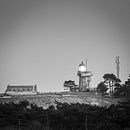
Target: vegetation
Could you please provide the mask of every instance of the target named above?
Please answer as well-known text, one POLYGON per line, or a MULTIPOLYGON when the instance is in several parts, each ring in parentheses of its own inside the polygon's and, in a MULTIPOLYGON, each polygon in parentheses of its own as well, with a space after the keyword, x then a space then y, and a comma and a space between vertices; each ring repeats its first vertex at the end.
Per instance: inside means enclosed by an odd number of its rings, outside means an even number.
POLYGON ((105 82, 100 82, 97 87, 97 91, 101 93, 101 94, 105 94, 108 89, 104 83, 105 82))
MULTIPOLYGON (((95 105, 95 106, 90 105, 86 104, 72 103, 62 103, 57 101, 59 100, 55 100, 56 106, 51 105, 48 109, 43 109, 43 107, 40 107, 35 104, 29 103, 29 101, 24 100, 17 103, 12 102, 6 103, 0 103, 0 130, 124 130, 124 128, 130 128, 130 99, 125 102, 119 102, 119 104, 115 105, 113 104, 108 107, 104 106, 100 107, 95 105)), ((108 88, 110 89, 110 93, 114 96, 128 96, 130 93, 130 79, 129 79, 122 85, 120 84, 120 80, 116 78, 116 76, 112 74, 106 74, 102 77, 104 78, 104 82, 100 82, 97 87, 97 91, 101 92, 103 94, 107 92, 108 88), (107 85, 108 82, 108 87, 107 85)), ((72 88, 77 86, 74 81, 68 80, 70 81, 65 81, 64 85, 65 87, 69 87, 71 91, 72 88)), ((47 102, 51 102, 49 98, 47 102)), ((91 98, 89 99, 92 99, 92 95, 91 98)))
POLYGON ((106 85, 107 83, 110 90, 110 94, 112 95, 114 91, 114 87, 116 83, 117 84, 118 82, 118 85, 120 81, 121 83, 121 80, 117 78, 114 74, 110 73, 112 74, 106 73, 108 74, 104 74, 103 79, 104 77, 104 82, 106 85))
POLYGON ((124 84, 119 83, 122 81, 120 79, 116 78, 117 77, 113 74, 107 74, 109 73, 105 74, 104 73, 103 79, 104 77, 104 81, 99 83, 97 87, 97 91, 101 93, 103 95, 108 93, 110 96, 115 97, 128 97, 129 99, 130 95, 130 74, 127 81, 126 80, 124 84), (109 93, 108 91, 109 88, 109 93))
POLYGON ((1 102, 0 107, 0 130, 30 130, 111 130, 109 129, 116 130, 121 130, 125 128, 130 127, 130 102, 129 100, 126 102, 121 103, 118 105, 112 105, 109 107, 103 107, 93 106, 85 104, 73 104, 61 103, 57 102, 57 106, 55 110, 54 106, 50 106, 48 109, 44 109, 35 105, 31 104, 27 101, 22 101, 17 104, 12 102, 3 104, 1 102))
POLYGON ((116 86, 115 89, 114 95, 119 96, 121 96, 130 97, 130 80, 129 77, 127 81, 125 81, 125 84, 121 85, 118 83, 114 85, 116 86))
POLYGON ((72 89, 77 87, 79 85, 76 85, 75 81, 69 80, 64 82, 64 86, 65 88, 69 88, 71 92, 72 89))
POLYGON ((115 87, 113 95, 116 96, 125 96, 125 87, 126 89, 125 85, 122 85, 117 83, 116 85, 115 83, 115 87))

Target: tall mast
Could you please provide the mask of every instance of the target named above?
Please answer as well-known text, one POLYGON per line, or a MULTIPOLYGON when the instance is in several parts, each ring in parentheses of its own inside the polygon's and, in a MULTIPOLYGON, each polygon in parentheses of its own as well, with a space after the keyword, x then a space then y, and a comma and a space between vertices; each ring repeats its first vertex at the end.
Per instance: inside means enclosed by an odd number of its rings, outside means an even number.
POLYGON ((117 74, 117 78, 119 78, 119 77, 120 65, 119 67, 120 62, 119 58, 121 57, 117 56, 116 59, 116 68, 117 74))

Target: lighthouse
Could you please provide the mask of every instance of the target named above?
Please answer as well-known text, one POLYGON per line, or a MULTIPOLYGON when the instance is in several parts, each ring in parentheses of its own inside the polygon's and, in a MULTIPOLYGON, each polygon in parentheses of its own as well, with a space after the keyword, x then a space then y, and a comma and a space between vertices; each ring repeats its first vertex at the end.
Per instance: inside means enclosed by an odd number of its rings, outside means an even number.
POLYGON ((79 76, 79 91, 81 92, 85 92, 89 90, 90 90, 90 85, 91 87, 90 81, 91 83, 91 78, 92 74, 90 70, 89 72, 87 69, 87 61, 86 59, 86 64, 82 61, 81 65, 80 63, 79 66, 77 75, 79 76))

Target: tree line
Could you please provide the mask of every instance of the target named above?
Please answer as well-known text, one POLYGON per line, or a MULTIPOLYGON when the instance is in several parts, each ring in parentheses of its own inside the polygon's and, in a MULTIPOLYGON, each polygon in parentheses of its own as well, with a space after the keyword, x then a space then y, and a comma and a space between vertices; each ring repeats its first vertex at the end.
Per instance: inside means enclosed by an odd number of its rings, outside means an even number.
POLYGON ((109 96, 113 96, 117 97, 115 96, 129 97, 130 95, 130 78, 129 76, 127 82, 126 80, 124 84, 121 84, 121 80, 114 75, 115 74, 110 73, 110 75, 108 72, 106 75, 105 73, 103 77, 104 81, 100 82, 97 87, 97 91, 101 93, 103 95, 107 94, 108 93, 111 95, 109 96))
POLYGON ((0 130, 122 130, 125 128, 129 128, 130 126, 130 99, 126 102, 121 102, 117 105, 112 105, 109 107, 103 107, 93 106, 85 104, 71 104, 56 102, 57 105, 56 108, 54 106, 50 106, 48 109, 44 109, 34 104, 31 104, 27 101, 25 100, 18 103, 8 102, 10 103, 3 103, 5 104, 0 103, 0 130))
MULTIPOLYGON (((102 81, 97 85, 96 90, 102 94, 102 95, 106 95, 108 94, 109 96, 120 97, 129 97, 130 95, 130 74, 127 81, 126 80, 124 84, 122 84, 120 79, 116 77, 113 73, 107 73, 103 75, 103 77, 104 81, 102 81)), ((78 84, 77 86, 75 82, 76 81, 70 80, 66 81, 65 81, 63 85, 65 88, 69 88, 70 91, 73 91, 74 88, 79 88, 78 84)), ((89 89, 88 91, 90 91, 89 89)))

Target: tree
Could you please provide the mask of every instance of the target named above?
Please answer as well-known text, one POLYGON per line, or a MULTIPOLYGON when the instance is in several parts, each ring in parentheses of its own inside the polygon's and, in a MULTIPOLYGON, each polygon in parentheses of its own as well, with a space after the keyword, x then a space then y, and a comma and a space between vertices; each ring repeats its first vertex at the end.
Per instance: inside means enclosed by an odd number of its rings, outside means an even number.
POLYGON ((115 85, 114 94, 113 92, 114 96, 120 96, 124 95, 125 87, 125 86, 118 83, 116 84, 115 85))
MULTIPOLYGON (((129 96, 130 94, 130 76, 129 76, 127 81, 124 82, 126 83, 122 85, 120 84, 119 83, 119 82, 115 84, 114 95, 115 96, 129 96)), ((117 78, 117 80, 118 80, 118 79, 117 78)))
POLYGON ((100 82, 97 87, 97 91, 101 92, 102 94, 106 93, 106 92, 108 89, 106 85, 105 86, 104 82, 100 82))
POLYGON ((64 82, 64 87, 69 88, 71 90, 73 88, 77 87, 77 84, 76 86, 75 81, 69 80, 64 82))
POLYGON ((110 90, 110 94, 113 94, 114 90, 115 83, 116 84, 120 82, 121 82, 121 80, 115 76, 115 75, 111 73, 112 74, 107 73, 106 75, 105 73, 103 77, 105 81, 103 82, 108 83, 108 86, 110 90))
POLYGON ((128 79, 129 80, 125 81, 125 85, 128 87, 130 87, 130 75, 129 73, 128 79))
POLYGON ((130 75, 129 73, 128 79, 129 80, 125 81, 125 86, 124 84, 125 90, 125 96, 126 96, 130 97, 130 75))

